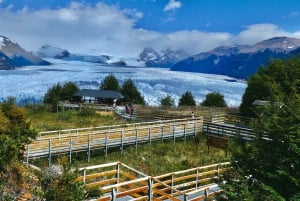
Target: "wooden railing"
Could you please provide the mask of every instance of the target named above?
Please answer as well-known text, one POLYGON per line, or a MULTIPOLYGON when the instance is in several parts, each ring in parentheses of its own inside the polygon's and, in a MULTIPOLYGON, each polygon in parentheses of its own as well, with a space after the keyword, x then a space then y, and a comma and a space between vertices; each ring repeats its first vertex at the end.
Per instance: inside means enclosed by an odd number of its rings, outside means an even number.
POLYGON ((188 136, 195 136, 197 133, 202 132, 203 121, 202 117, 191 119, 180 119, 149 122, 145 123, 125 124, 120 125, 75 129, 41 132, 38 137, 26 146, 26 152, 24 153, 27 163, 30 158, 44 157, 48 157, 50 165, 52 155, 61 154, 69 154, 69 158, 71 162, 72 152, 87 152, 88 156, 88 162, 90 159, 90 151, 96 149, 104 149, 105 153, 105 156, 107 156, 109 148, 116 147, 120 147, 121 151, 123 151, 124 146, 133 145, 137 148, 138 144, 145 143, 150 143, 154 141, 162 141, 166 139, 172 139, 175 144, 176 138, 183 138, 185 141, 188 136))
POLYGON ((188 201, 191 200, 204 200, 217 194, 221 191, 218 185, 219 176, 230 168, 230 163, 227 162, 223 163, 194 168, 186 170, 169 173, 163 175, 152 177, 141 172, 120 162, 116 162, 112 163, 88 167, 79 169, 82 175, 76 179, 85 183, 89 187, 93 187, 97 186, 103 194, 101 198, 97 199, 98 201, 109 200, 116 200, 117 198, 126 197, 131 200, 172 200, 177 201, 184 200, 188 201))

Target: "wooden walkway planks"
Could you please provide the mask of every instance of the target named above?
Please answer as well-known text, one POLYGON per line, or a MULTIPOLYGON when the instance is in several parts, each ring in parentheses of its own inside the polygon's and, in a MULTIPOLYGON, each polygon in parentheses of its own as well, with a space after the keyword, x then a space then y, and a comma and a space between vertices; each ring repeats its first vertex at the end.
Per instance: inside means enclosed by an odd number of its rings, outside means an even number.
POLYGON ((176 201, 183 200, 189 201, 196 200, 204 200, 219 193, 221 190, 217 183, 219 176, 230 169, 230 163, 228 162, 193 168, 186 170, 168 173, 163 175, 155 176, 148 176, 120 162, 114 162, 114 163, 92 166, 84 168, 80 168, 79 171, 82 172, 83 176, 78 177, 78 181, 82 181, 88 186, 98 186, 100 190, 104 193, 103 197, 97 200, 116 200, 120 198, 127 200, 131 198, 130 200, 155 200, 159 201, 164 200, 172 200, 176 201), (99 171, 102 174, 98 174, 99 171), (112 183, 113 180, 116 183, 112 183))
POLYGON ((141 143, 150 143, 153 141, 162 141, 166 139, 171 139, 175 142, 176 138, 185 138, 189 136, 195 136, 198 132, 202 132, 203 121, 202 117, 192 119, 181 119, 158 121, 143 123, 138 123, 118 125, 98 127, 73 129, 56 131, 45 132, 39 133, 39 136, 29 144, 27 144, 24 156, 27 162, 32 158, 47 157, 51 160, 51 155, 62 154, 69 154, 71 162, 71 158, 72 152, 79 152, 87 151, 89 159, 91 149, 92 150, 97 149, 104 149, 106 156, 109 148, 116 147, 120 147, 121 151, 123 151, 124 146, 131 145, 137 146, 141 143))

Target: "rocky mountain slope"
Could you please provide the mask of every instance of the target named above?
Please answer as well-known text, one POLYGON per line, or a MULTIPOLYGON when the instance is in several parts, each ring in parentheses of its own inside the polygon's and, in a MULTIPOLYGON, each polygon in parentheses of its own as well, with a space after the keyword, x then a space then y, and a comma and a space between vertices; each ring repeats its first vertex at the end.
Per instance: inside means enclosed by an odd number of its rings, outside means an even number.
POLYGON ((289 57, 293 55, 299 55, 300 47, 300 39, 284 37, 277 37, 265 40, 251 46, 234 46, 230 47, 224 46, 218 47, 210 51, 198 54, 187 58, 179 62, 172 66, 171 70, 178 71, 198 72, 202 73, 219 74, 226 75, 234 77, 243 79, 247 79, 251 75, 255 73, 262 65, 266 65, 270 60, 279 59, 284 59, 289 57))
POLYGON ((18 43, 12 42, 9 38, 2 36, 0 36, 0 70, 8 70, 23 66, 32 65, 49 65, 50 63, 29 52, 28 52, 21 47, 18 43))
POLYGON ((151 48, 144 48, 144 50, 140 53, 139 58, 138 60, 144 62, 146 67, 170 67, 179 61, 190 56, 183 50, 176 50, 176 51, 169 49, 170 48, 158 52, 151 48))

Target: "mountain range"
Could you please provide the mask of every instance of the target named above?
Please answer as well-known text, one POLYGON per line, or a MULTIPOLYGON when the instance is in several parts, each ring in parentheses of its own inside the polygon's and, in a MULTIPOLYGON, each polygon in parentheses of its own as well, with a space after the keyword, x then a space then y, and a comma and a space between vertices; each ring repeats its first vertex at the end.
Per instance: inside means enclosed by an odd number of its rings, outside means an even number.
POLYGON ((293 56, 300 56, 300 39, 285 37, 275 37, 267 40, 262 41, 256 44, 249 46, 245 45, 228 47, 230 46, 221 46, 207 52, 205 52, 192 56, 180 61, 172 66, 170 70, 178 71, 197 72, 202 73, 217 74, 226 75, 237 78, 243 79, 247 79, 251 75, 255 73, 261 66, 266 65, 272 60, 277 59, 284 59, 293 56))
POLYGON ((190 56, 183 50, 176 50, 168 49, 157 51, 152 48, 147 47, 135 58, 122 58, 105 55, 98 55, 76 54, 72 53, 65 49, 46 45, 42 46, 36 53, 28 52, 22 48, 17 43, 12 41, 6 37, 0 35, 0 70, 8 70, 23 66, 32 65, 48 65, 51 63, 41 58, 53 58, 71 61, 82 61, 114 66, 132 66, 155 67, 167 67, 174 71, 180 71, 227 75, 235 78, 246 79, 257 71, 262 65, 267 65, 270 60, 279 59, 284 59, 293 56, 300 56, 300 39, 285 37, 276 37, 265 40, 253 45, 219 46, 209 51, 190 56))
POLYGON ((0 70, 10 70, 15 68, 18 67, 30 65, 49 65, 50 63, 42 59, 30 52, 25 51, 23 48, 21 48, 19 44, 12 41, 8 38, 3 36, 0 36, 0 70))

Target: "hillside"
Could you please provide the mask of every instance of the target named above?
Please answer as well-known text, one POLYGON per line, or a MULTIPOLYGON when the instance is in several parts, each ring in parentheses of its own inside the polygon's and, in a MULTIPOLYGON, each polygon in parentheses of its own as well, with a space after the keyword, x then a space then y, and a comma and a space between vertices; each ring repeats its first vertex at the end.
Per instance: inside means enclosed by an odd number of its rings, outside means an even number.
POLYGON ((13 69, 17 67, 32 65, 49 65, 50 63, 33 54, 32 53, 25 50, 17 43, 12 41, 8 38, 3 36, 0 36, 0 70, 8 70, 13 69))
POLYGON ((275 37, 258 43, 251 46, 238 46, 228 47, 226 46, 218 47, 210 51, 202 53, 192 56, 177 63, 170 70, 178 71, 197 72, 202 73, 217 74, 226 75, 237 78, 246 79, 251 75, 255 73, 262 65, 266 65, 270 61, 276 59, 283 59, 287 58, 291 56, 299 55, 300 49, 300 39, 291 38, 285 37, 275 37))

